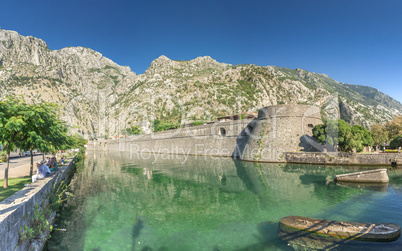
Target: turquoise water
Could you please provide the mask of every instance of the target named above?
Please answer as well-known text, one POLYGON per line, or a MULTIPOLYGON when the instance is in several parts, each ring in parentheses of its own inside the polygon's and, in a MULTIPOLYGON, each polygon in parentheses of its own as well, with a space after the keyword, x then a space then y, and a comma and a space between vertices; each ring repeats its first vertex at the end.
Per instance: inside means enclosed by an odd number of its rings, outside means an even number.
MULTIPOLYGON (((282 217, 295 215, 344 221, 367 222, 388 222, 402 225, 402 170, 394 169, 389 171, 391 181, 389 185, 371 187, 341 186, 332 182, 334 175, 359 170, 359 168, 258 163, 236 161, 229 158, 213 158, 209 157, 164 155, 142 156, 119 153, 96 153, 90 152, 85 160, 83 168, 74 176, 71 186, 74 195, 57 221, 57 228, 67 231, 54 231, 46 247, 50 250, 222 250, 292 250, 298 247, 277 237, 278 223, 282 217)), ((391 243, 369 244, 370 248, 394 250, 402 249, 401 239, 391 243)))

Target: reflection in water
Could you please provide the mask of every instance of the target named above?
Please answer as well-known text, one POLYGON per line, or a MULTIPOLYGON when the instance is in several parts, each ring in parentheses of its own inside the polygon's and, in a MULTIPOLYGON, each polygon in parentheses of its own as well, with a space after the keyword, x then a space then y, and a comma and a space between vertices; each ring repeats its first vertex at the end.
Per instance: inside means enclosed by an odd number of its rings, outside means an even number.
POLYGON ((375 191, 379 191, 386 192, 388 187, 388 183, 361 183, 343 182, 336 182, 336 185, 343 187, 350 188, 362 189, 375 191))
MULTIPOLYGON (((293 215, 346 221, 387 222, 401 223, 401 210, 389 211, 401 206, 401 189, 390 186, 387 191, 378 192, 366 189, 342 187, 331 181, 334 175, 351 171, 345 167, 306 166, 243 162, 227 158, 191 157, 185 162, 183 156, 172 156, 164 160, 160 159, 155 163, 151 160, 136 158, 128 153, 112 152, 89 152, 83 169, 75 175, 71 185, 75 195, 63 213, 63 219, 58 220, 59 228, 66 228, 68 232, 53 232, 47 246, 49 250, 271 250, 289 250, 288 243, 280 239, 277 234, 279 221, 282 217, 293 215), (378 207, 377 203, 382 203, 382 207, 378 207), (394 199, 391 204, 389 198, 394 199)), ((397 173, 391 180, 402 185, 397 173)))

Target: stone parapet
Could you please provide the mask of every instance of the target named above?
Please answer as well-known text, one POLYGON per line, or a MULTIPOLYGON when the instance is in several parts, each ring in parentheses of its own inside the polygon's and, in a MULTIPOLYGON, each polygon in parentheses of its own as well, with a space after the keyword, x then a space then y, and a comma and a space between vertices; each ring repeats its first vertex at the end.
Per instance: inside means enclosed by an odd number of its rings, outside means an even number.
POLYGON ((74 161, 70 161, 69 165, 61 167, 57 173, 50 177, 38 180, 34 183, 30 184, 6 199, 0 203, 0 250, 5 251, 18 251, 29 250, 29 243, 23 243, 17 246, 19 238, 19 229, 25 225, 29 225, 34 213, 34 209, 36 204, 40 205, 48 199, 48 195, 52 190, 56 186, 63 180, 67 179, 69 171, 73 168, 74 161))
POLYGON ((135 136, 113 140, 100 140, 89 142, 87 150, 99 150, 122 151, 146 153, 174 154, 185 155, 198 155, 231 157, 235 150, 237 137, 252 120, 250 119, 236 120, 224 122, 218 122, 205 125, 181 128, 167 131, 135 136))
POLYGON ((315 164, 338 165, 359 165, 376 166, 380 166, 401 165, 399 159, 402 159, 402 153, 383 153, 363 154, 335 152, 330 153, 312 152, 286 152, 285 155, 286 162, 291 163, 315 164))

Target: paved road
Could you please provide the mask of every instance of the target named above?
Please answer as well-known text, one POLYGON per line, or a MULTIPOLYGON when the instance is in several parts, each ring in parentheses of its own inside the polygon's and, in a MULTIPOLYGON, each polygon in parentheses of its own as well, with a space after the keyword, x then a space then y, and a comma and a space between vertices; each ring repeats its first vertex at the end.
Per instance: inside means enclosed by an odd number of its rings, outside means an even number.
MULTIPOLYGON (((20 177, 27 176, 29 175, 30 165, 30 156, 26 156, 28 157, 12 158, 10 159, 9 176, 10 177, 20 177)), ((38 155, 34 156, 34 174, 36 174, 36 167, 35 163, 43 159, 43 155, 38 155)), ((6 163, 4 162, 0 164, 0 179, 4 179, 4 172, 6 163)))

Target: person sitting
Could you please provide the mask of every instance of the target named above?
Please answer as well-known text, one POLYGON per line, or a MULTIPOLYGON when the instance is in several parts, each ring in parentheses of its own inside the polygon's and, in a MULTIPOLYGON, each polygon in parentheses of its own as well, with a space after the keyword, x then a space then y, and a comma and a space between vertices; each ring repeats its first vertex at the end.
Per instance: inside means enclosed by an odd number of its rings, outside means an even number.
POLYGON ((41 163, 44 167, 45 173, 46 173, 46 177, 50 176, 51 172, 49 168, 46 164, 46 161, 41 161, 41 163))
POLYGON ((44 167, 41 163, 42 162, 38 162, 36 163, 37 169, 37 174, 32 176, 32 182, 33 184, 36 180, 44 178, 46 175, 46 173, 44 167))
POLYGON ((54 156, 51 160, 51 166, 50 170, 53 171, 58 171, 57 162, 55 157, 54 156))
POLYGON ((60 160, 60 164, 63 165, 64 165, 64 162, 65 160, 63 156, 60 160))

